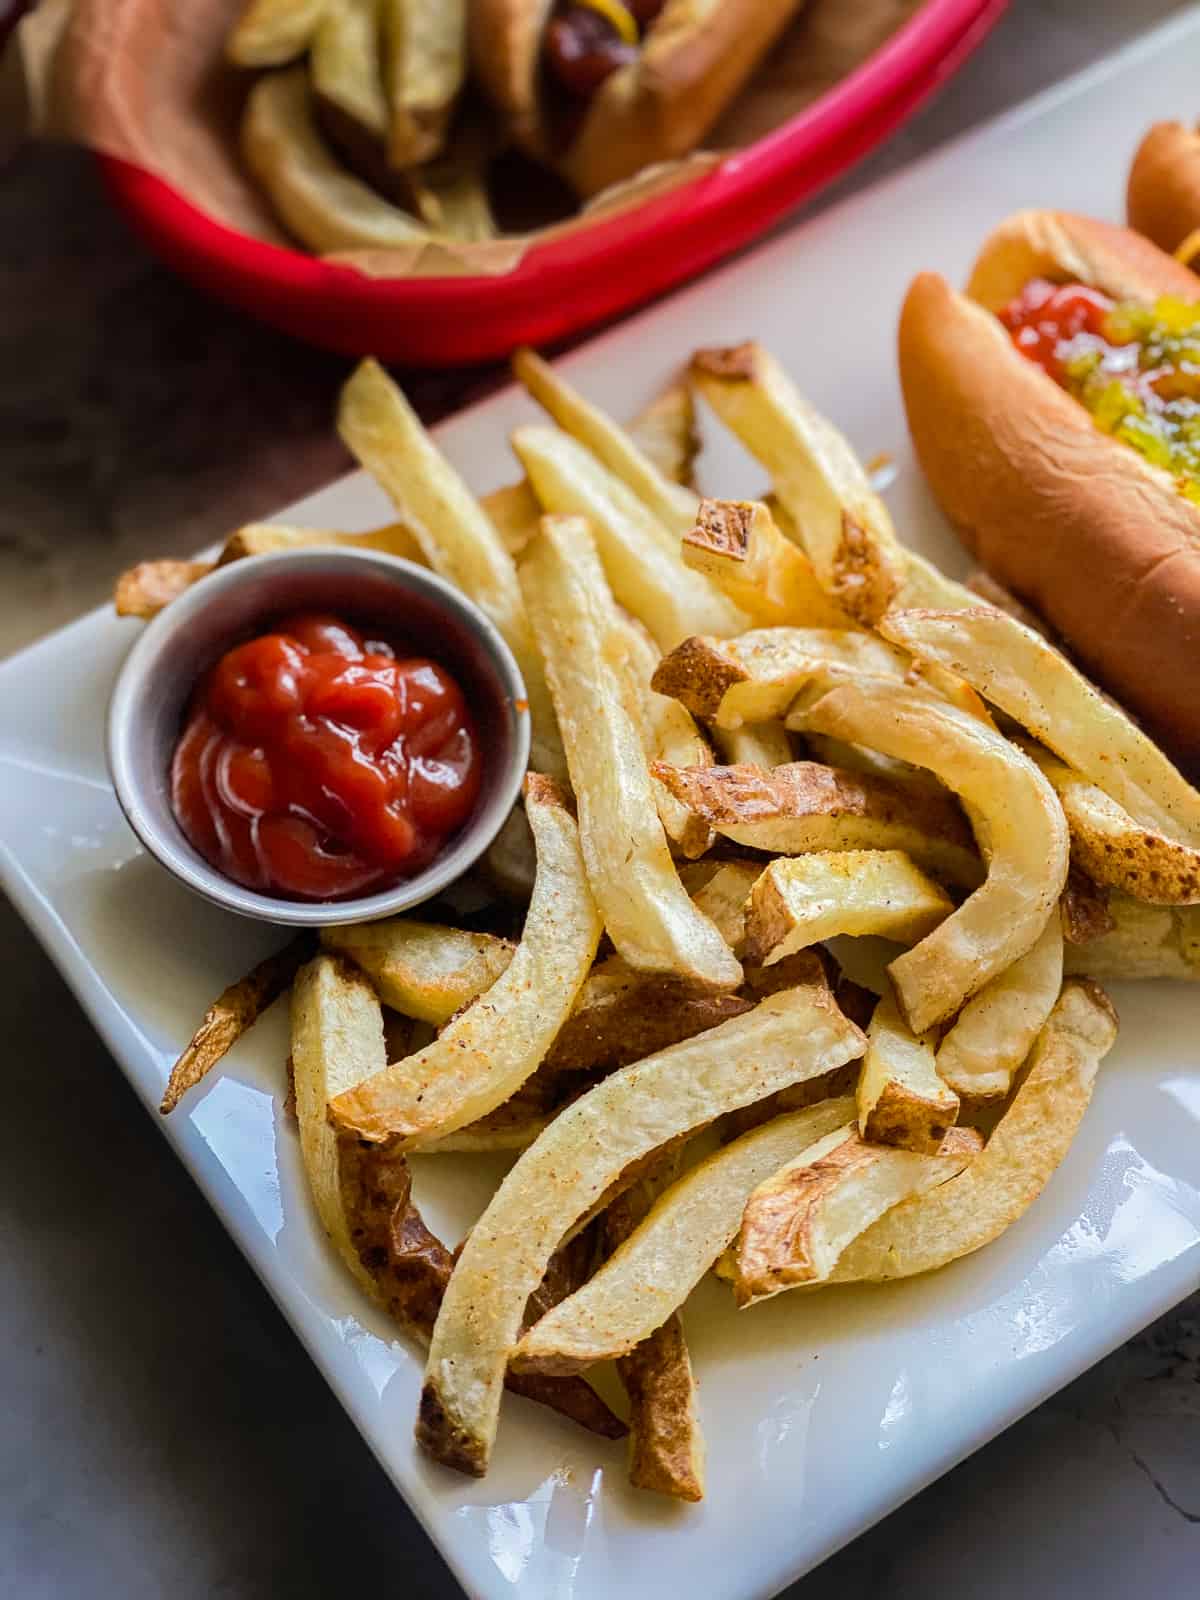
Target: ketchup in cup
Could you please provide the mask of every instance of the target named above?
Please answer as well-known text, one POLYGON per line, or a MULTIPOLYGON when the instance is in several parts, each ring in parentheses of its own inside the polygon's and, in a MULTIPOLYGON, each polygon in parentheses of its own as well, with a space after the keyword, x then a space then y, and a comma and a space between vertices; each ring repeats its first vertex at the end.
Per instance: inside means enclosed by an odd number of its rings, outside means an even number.
POLYGON ((335 616, 304 612, 281 619, 270 632, 232 648, 207 672, 193 696, 171 764, 172 811, 190 842, 210 863, 232 879, 260 892, 298 900, 333 900, 375 892, 422 871, 469 818, 479 794, 481 776, 478 734, 461 688, 445 669, 335 616))

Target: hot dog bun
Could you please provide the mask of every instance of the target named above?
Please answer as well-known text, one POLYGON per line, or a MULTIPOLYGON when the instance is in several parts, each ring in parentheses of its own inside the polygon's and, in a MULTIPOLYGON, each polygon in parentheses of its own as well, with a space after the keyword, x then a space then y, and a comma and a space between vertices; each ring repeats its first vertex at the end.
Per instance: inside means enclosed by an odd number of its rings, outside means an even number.
POLYGON ((1082 665, 1191 768, 1200 760, 1200 700, 1191 687, 1200 650, 1200 508, 1178 494, 1171 476, 1095 426, 1087 410, 1017 349, 993 313, 1035 276, 1088 283, 1120 299, 1151 299, 1169 293, 1200 302, 1200 279, 1127 230, 1060 213, 1031 212, 1009 219, 987 241, 971 276, 968 299, 932 273, 918 276, 907 293, 899 328, 900 377, 917 456, 938 501, 973 553, 996 578, 1035 608, 1070 644, 1082 665))
POLYGON ((1127 215, 1130 226, 1151 239, 1165 251, 1173 251, 1200 226, 1200 134, 1178 122, 1162 122, 1152 127, 1139 147, 1130 170, 1127 187, 1127 215))
POLYGON ((472 0, 470 23, 472 65, 478 81, 505 116, 514 140, 529 152, 553 163, 581 196, 590 196, 651 164, 683 156, 699 144, 801 6, 802 0, 669 0, 647 30, 636 60, 612 73, 591 100, 578 131, 565 151, 554 152, 541 105, 541 55, 545 30, 554 9, 554 0, 472 0))

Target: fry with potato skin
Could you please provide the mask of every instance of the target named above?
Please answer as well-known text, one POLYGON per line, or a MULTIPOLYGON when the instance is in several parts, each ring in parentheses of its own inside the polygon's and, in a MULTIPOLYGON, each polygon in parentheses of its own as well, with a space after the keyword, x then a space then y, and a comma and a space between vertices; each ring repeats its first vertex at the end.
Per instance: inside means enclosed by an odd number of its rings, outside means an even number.
POLYGON ((806 856, 776 859, 765 868, 752 889, 746 919, 746 955, 748 960, 769 966, 805 948, 837 936, 873 934, 908 943, 925 937, 954 911, 952 900, 901 851, 895 850, 826 851, 806 856))
POLYGON ((959 1096, 942 1080, 935 1064, 933 1035, 915 1035, 902 1018, 890 989, 877 1003, 867 1030, 868 1045, 857 1087, 858 1127, 863 1139, 925 1154, 936 1153, 959 1114, 959 1096))
POLYGON ((873 746, 886 755, 925 766, 959 795, 978 830, 986 828, 988 873, 983 884, 931 933, 889 965, 902 1012, 914 1032, 924 1032, 953 1015, 970 996, 1030 949, 1041 933, 1064 887, 1069 859, 1067 827, 1053 790, 1030 760, 994 729, 924 686, 882 678, 836 681, 831 676, 825 689, 816 686, 796 702, 788 724, 873 746))
POLYGON ((926 1154, 869 1143, 852 1123, 819 1141, 763 1181, 748 1197, 734 1249, 734 1295, 740 1309, 794 1287, 822 1282, 829 1276, 845 1247, 896 1203, 926 1193, 959 1174, 984 1146, 981 1136, 969 1129, 950 1129, 941 1145, 926 1154))
POLYGON ((1089 1103, 1098 1066, 1114 1042, 1117 1029, 1116 1012, 1102 989, 1085 979, 1069 979, 1030 1054, 1027 1074, 982 1152, 958 1176, 927 1195, 902 1202, 847 1248, 825 1282, 881 1281, 934 1270, 991 1242, 1030 1207, 1066 1154, 1089 1103))
POLYGON ((844 1095, 776 1118, 750 1131, 700 1162, 659 1198, 645 1220, 590 1280, 524 1336, 515 1359, 516 1368, 560 1373, 579 1372, 598 1361, 620 1356, 635 1348, 679 1306, 737 1234, 747 1198, 762 1180, 853 1116, 853 1098, 844 1095))
POLYGON ((521 583, 550 684, 579 810, 580 837, 591 884, 613 944, 632 967, 671 974, 709 989, 733 989, 740 983, 741 968, 713 925, 694 906, 680 884, 656 810, 644 748, 624 704, 618 673, 607 656, 615 612, 587 525, 579 518, 547 518, 521 564, 521 583))
POLYGON ((577 827, 556 784, 530 773, 525 786, 526 810, 538 849, 538 873, 521 940, 504 973, 424 1051, 380 1070, 355 1088, 330 1100, 330 1114, 337 1127, 374 1143, 395 1138, 404 1142, 452 1133, 496 1109, 533 1074, 549 1050, 587 976, 603 928, 586 876, 577 827))
POLYGON ((826 986, 813 986, 772 996, 746 1015, 613 1074, 562 1113, 510 1171, 467 1240, 439 1314, 429 1354, 417 1430, 418 1439, 439 1461, 479 1476, 486 1470, 495 1436, 501 1383, 518 1340, 523 1303, 541 1278, 554 1247, 600 1196, 641 1160, 723 1114, 794 1083, 831 1071, 862 1050, 862 1035, 836 1009, 826 986))
POLYGON ((420 545, 430 566, 469 596, 497 628, 512 651, 525 682, 532 722, 531 768, 559 781, 566 779, 565 763, 541 663, 530 630, 513 561, 489 517, 428 436, 402 392, 377 362, 363 361, 342 390, 338 420, 340 436, 360 463, 389 494, 420 545))
POLYGON ((982 881, 983 869, 969 829, 956 803, 945 791, 915 792, 909 787, 802 760, 766 771, 750 766, 676 768, 658 761, 650 768, 671 794, 724 836, 737 843, 775 855, 797 855, 825 851, 876 849, 905 851, 924 870, 970 888, 982 881))
POLYGON ((1106 981, 1169 979, 1185 981, 1200 980, 1200 908, 1151 906, 1115 892, 1107 901, 1112 928, 1083 945, 1067 945, 1064 950, 1065 972, 1106 981))
POLYGON ((300 968, 312 956, 313 938, 306 933, 297 936, 279 951, 267 957, 242 978, 224 990, 209 1008, 195 1034, 172 1068, 159 1108, 163 1115, 169 1114, 187 1091, 200 1082, 274 1001, 288 989, 300 968))
POLYGON ((683 532, 681 551, 685 565, 709 578, 747 615, 754 627, 793 626, 844 628, 855 626, 852 618, 821 587, 807 555, 782 533, 764 502, 702 500, 693 525, 683 532))

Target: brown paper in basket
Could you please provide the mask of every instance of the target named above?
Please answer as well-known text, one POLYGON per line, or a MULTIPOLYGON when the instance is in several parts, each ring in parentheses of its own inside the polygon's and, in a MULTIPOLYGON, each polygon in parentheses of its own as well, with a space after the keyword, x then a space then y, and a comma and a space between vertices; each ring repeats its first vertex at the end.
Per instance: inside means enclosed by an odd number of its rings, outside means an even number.
MULTIPOLYGON (((42 136, 69 139, 128 161, 164 179, 206 214, 249 236, 281 245, 291 242, 239 162, 237 132, 245 95, 255 76, 225 64, 222 46, 244 0, 46 0, 23 20, 15 37, 31 129, 42 136)), ((916 10, 921 0, 812 0, 758 74, 723 118, 712 139, 714 150, 734 150, 780 125, 860 64, 916 10)), ((330 258, 376 277, 500 274, 514 269, 532 244, 584 228, 710 171, 721 157, 711 150, 655 167, 593 199, 577 217, 522 235, 481 242, 432 239, 404 249, 345 251, 330 258)))

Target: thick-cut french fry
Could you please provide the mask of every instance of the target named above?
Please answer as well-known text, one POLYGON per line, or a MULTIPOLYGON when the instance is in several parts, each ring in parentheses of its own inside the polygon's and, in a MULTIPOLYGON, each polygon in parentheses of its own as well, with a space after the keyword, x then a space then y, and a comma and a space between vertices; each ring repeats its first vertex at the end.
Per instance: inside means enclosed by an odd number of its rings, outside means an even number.
POLYGON ((1096 884, 1078 864, 1073 862, 1069 870, 1066 884, 1059 905, 1063 940, 1068 943, 1085 944, 1114 930, 1115 922, 1109 910, 1110 890, 1096 884))
POLYGON ((162 1115, 171 1112, 185 1093, 204 1078, 272 1003, 289 987, 299 969, 312 953, 311 937, 304 933, 291 941, 281 950, 263 960, 245 976, 224 990, 208 1010, 195 1034, 173 1067, 160 1104, 162 1115))
POLYGON ((1116 892, 1109 897, 1108 909, 1113 926, 1110 931, 1081 945, 1068 944, 1063 951, 1065 972, 1110 981, 1163 978, 1190 981, 1200 980, 1200 907, 1163 907, 1144 904, 1116 892))
POLYGON ((962 798, 978 835, 982 831, 988 867, 986 882, 920 943, 893 961, 889 969, 904 1016, 915 1032, 924 1032, 956 1013, 968 998, 1034 946, 1053 910, 1065 882, 1068 863, 1067 827, 1053 790, 1032 762, 990 726, 925 687, 880 677, 838 682, 831 677, 827 689, 816 685, 797 701, 788 724, 873 746, 887 755, 927 767, 962 798))
POLYGON ((750 961, 771 965, 802 949, 840 935, 877 935, 908 943, 924 938, 955 910, 951 899, 899 849, 831 852, 775 860, 767 866, 753 886, 746 921, 746 955, 750 961))
POLYGON ((397 916, 378 922, 324 928, 321 936, 324 946, 349 958, 368 975, 384 1003, 407 1016, 441 1026, 488 989, 510 965, 515 948, 511 942, 491 935, 397 916))
POLYGON ((575 518, 546 518, 521 567, 521 583, 550 683, 579 808, 581 841, 592 887, 614 945, 631 966, 668 973, 714 989, 737 987, 741 969, 714 926, 693 906, 679 882, 656 810, 642 741, 624 703, 618 671, 606 657, 616 615, 586 522, 575 518))
POLYGON ((865 625, 873 624, 885 610, 904 579, 904 556, 886 510, 846 439, 802 397, 785 373, 763 347, 750 342, 731 349, 699 351, 692 361, 692 377, 719 417, 770 472, 778 500, 788 509, 825 592, 865 625))
POLYGON ((915 1035, 903 1020, 890 990, 879 999, 867 1030, 868 1046, 857 1088, 858 1130, 865 1140, 927 1154, 937 1153, 949 1128, 956 1120, 959 1108, 958 1096, 940 1077, 935 1065, 933 1035, 915 1035))
POLYGON ((538 530, 542 513, 540 506, 527 479, 522 478, 519 482, 504 486, 482 497, 479 503, 490 519, 507 551, 515 560, 519 557, 538 530))
POLYGON ((329 1100, 386 1066, 383 1020, 379 1001, 367 977, 330 955, 320 955, 301 969, 296 978, 292 999, 291 1054, 302 1160, 319 1219, 336 1250, 361 1286, 375 1299, 378 1292, 373 1278, 362 1262, 344 1204, 337 1132, 326 1117, 329 1100))
POLYGON ((880 626, 886 636, 921 658, 935 662, 961 677, 1130 813, 1136 820, 1190 846, 1200 848, 1200 793, 1189 785, 1167 758, 1119 708, 1099 694, 1059 651, 1021 623, 994 609, 981 608, 968 612, 912 611, 891 613, 880 626))
POLYGON ((746 618, 707 579, 683 566, 677 537, 668 532, 629 489, 573 438, 553 428, 530 426, 517 429, 511 441, 545 512, 587 517, 615 599, 649 629, 661 649, 672 649, 692 633, 735 634, 745 628, 746 618))
POLYGON ((250 0, 226 41, 226 55, 231 62, 242 67, 277 67, 295 59, 306 51, 324 15, 326 0, 250 0))
POLYGON ((383 85, 380 56, 380 0, 324 0, 323 15, 313 37, 308 64, 314 94, 320 106, 332 108, 340 121, 345 118, 360 138, 381 147, 387 135, 388 108, 383 85))
POLYGON ((737 1234, 746 1200, 757 1185, 800 1152, 845 1123, 853 1113, 853 1098, 845 1095, 774 1119, 728 1144, 691 1169, 658 1200, 643 1223, 591 1279, 525 1335, 517 1351, 516 1366, 551 1372, 579 1371, 596 1362, 622 1355, 637 1346, 683 1301, 737 1234))
POLYGON ((515 353, 511 366, 517 379, 554 421, 596 457, 613 475, 624 483, 664 527, 677 536, 683 534, 696 520, 698 500, 695 494, 662 473, 644 453, 630 434, 571 387, 555 369, 526 347, 515 353))
POLYGON ((821 588, 810 560, 801 549, 781 532, 767 506, 761 502, 703 500, 693 525, 683 532, 681 551, 685 565, 707 577, 745 613, 754 627, 795 626, 831 628, 854 627, 853 619, 821 588))
POLYGON ((656 691, 679 699, 694 715, 726 729, 765 722, 784 715, 799 691, 816 678, 867 673, 903 678, 910 668, 908 657, 872 634, 830 629, 788 628, 751 630, 736 638, 692 636, 665 655, 651 682, 656 691))
POLYGON ((1119 889, 1136 899, 1155 904, 1200 904, 1200 848, 1180 842, 1155 827, 1138 821, 1104 790, 1034 743, 1022 741, 1022 746, 1055 788, 1070 829, 1072 858, 1098 886, 1119 889))
MULTIPOLYGON (((704 1442, 697 1412, 695 1380, 681 1321, 674 1312, 663 1323, 617 1362, 617 1371, 630 1401, 630 1448, 629 1477, 632 1485, 694 1503, 704 1498, 704 1442)), ((679 1149, 669 1152, 645 1175, 615 1199, 603 1216, 603 1242, 609 1256, 626 1242, 679 1173, 679 1149)))
POLYGON ((675 798, 721 834, 742 845, 776 855, 801 855, 815 852, 876 849, 904 851, 927 872, 972 889, 983 879, 983 868, 970 831, 956 802, 943 790, 916 791, 886 779, 868 777, 810 762, 791 762, 767 772, 752 766, 674 768, 658 761, 651 770, 675 798))
POLYGON ((926 1154, 869 1143, 852 1123, 823 1138, 759 1184, 747 1200, 734 1253, 734 1291, 738 1306, 744 1307, 798 1285, 820 1282, 832 1272, 840 1255, 855 1238, 899 1202, 927 1193, 959 1174, 983 1149, 983 1138, 971 1129, 950 1129, 940 1147, 926 1154))
POLYGON ((835 1069, 862 1049, 862 1035, 838 1012, 826 987, 811 986, 772 996, 746 1015, 611 1075, 561 1114, 513 1167, 468 1237, 442 1306, 430 1348, 418 1424, 418 1439, 439 1461, 476 1475, 485 1472, 494 1440, 503 1377, 520 1336, 521 1312, 557 1244, 621 1176, 674 1139, 699 1129, 719 1116, 787 1086, 835 1069))
POLYGON ((732 765, 755 765, 767 770, 789 763, 794 758, 790 739, 780 720, 772 720, 754 724, 744 724, 734 729, 712 728, 714 741, 723 761, 732 765))
POLYGON ((810 755, 829 766, 861 774, 871 778, 878 778, 901 787, 911 794, 946 793, 946 787, 929 771, 889 757, 866 746, 820 734, 810 728, 804 736, 804 746, 810 755))
POLYGON ((525 681, 533 727, 532 769, 560 780, 565 777, 565 764, 541 665, 525 613, 515 566, 491 520, 427 434, 403 394, 375 361, 362 362, 342 391, 338 428, 348 448, 388 493, 414 534, 430 566, 465 592, 494 623, 512 650, 525 681))
POLYGON ((989 1243, 1020 1217, 1035 1200, 1067 1152, 1090 1101, 1098 1065, 1116 1038, 1116 1015, 1103 990, 1085 980, 1069 980, 1030 1053, 1028 1070, 1013 1100, 981 1152, 960 1175, 929 1194, 900 1203, 846 1249, 826 1281, 832 1283, 905 1277, 938 1268, 989 1243))
POLYGON ((307 71, 301 66, 262 76, 249 93, 243 117, 240 142, 243 160, 289 231, 317 254, 363 248, 410 248, 433 237, 426 225, 388 201, 366 183, 349 173, 334 156, 317 129, 307 71))
POLYGON ((382 0, 384 48, 384 73, 390 120, 388 151, 390 163, 399 170, 429 161, 441 150, 466 74, 466 0, 437 0, 436 5, 417 0, 382 0))
POLYGON ((403 523, 393 523, 380 528, 359 533, 349 533, 336 530, 305 528, 273 524, 247 524, 235 531, 226 542, 219 557, 219 566, 246 557, 283 550, 332 544, 378 551, 397 556, 423 566, 428 564, 413 534, 403 523))
POLYGON ((942 1040, 936 1058, 938 1076, 959 1095, 975 1097, 1004 1096, 1051 1011, 1061 989, 1063 969, 1063 937, 1058 917, 1051 916, 1038 940, 1027 953, 993 979, 969 1001, 942 1040))
POLYGON ((140 562, 120 575, 114 587, 114 603, 117 616, 133 616, 146 620, 154 616, 193 584, 212 571, 212 562, 163 559, 140 562))
POLYGON ((522 938, 506 970, 483 995, 419 1054, 389 1065, 368 1080, 331 1101, 330 1112, 337 1126, 372 1141, 427 1139, 456 1131, 495 1110, 535 1072, 570 1013, 587 975, 599 941, 602 924, 586 878, 577 827, 554 783, 532 773, 526 781, 526 809, 538 849, 538 873, 522 938))

